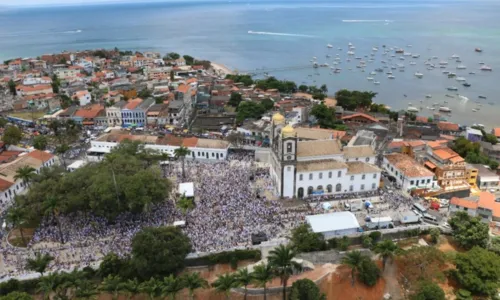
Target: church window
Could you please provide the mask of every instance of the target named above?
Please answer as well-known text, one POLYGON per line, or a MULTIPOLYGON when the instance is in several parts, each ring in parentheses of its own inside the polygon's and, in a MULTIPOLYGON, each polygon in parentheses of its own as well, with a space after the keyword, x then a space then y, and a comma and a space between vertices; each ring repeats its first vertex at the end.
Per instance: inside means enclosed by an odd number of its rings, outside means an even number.
POLYGON ((365 187, 364 184, 361 184, 361 190, 364 190, 365 187))
POLYGON ((340 192, 342 188, 342 187, 340 183, 336 185, 336 192, 340 192))
POLYGON ((299 177, 299 181, 302 181, 303 179, 303 174, 300 174, 299 177))
POLYGON ((328 184, 330 185, 327 185, 327 192, 330 193, 332 192, 332 185, 328 184))
POLYGON ((287 168, 288 173, 289 172, 291 171, 291 167, 289 165, 287 168))
POLYGON ((362 176, 363 181, 365 179, 366 175, 364 173, 362 176))
POLYGON ((328 177, 331 178, 332 178, 332 174, 331 170, 328 174, 328 177))
POLYGON ((368 157, 364 160, 367 162, 369 162, 370 158, 368 157))
POLYGON ((338 177, 340 178, 342 174, 342 171, 338 171, 338 177))
POLYGON ((354 180, 354 176, 351 176, 350 179, 352 182, 354 180))
POLYGON ((373 178, 376 179, 377 178, 377 174, 373 174, 373 178))
POLYGON ((372 189, 376 189, 376 184, 374 183, 372 183, 372 189))
POLYGON ((350 185, 349 190, 350 191, 352 192, 354 187, 352 186, 354 185, 350 185))
POLYGON ((309 175, 309 180, 313 180, 313 175, 311 172, 309 175))
POLYGON ((292 151, 292 143, 287 143, 287 153, 291 153, 292 151))
POLYGON ((319 175, 319 179, 322 179, 322 173, 320 171, 319 175))

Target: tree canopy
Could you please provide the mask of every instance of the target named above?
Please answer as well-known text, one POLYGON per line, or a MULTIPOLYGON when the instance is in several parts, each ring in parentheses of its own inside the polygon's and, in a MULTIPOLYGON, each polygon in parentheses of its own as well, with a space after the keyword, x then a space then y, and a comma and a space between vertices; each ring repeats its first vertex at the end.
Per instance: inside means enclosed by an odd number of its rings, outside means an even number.
POLYGON ((342 130, 346 129, 346 125, 342 125, 342 121, 337 121, 335 115, 335 109, 331 107, 326 106, 324 103, 320 103, 313 106, 311 111, 311 115, 313 115, 317 119, 319 127, 324 128, 342 130))
POLYGON ((22 138, 22 132, 17 126, 13 126, 11 125, 6 128, 3 134, 3 135, 2 139, 5 144, 11 145, 15 145, 19 143, 19 142, 22 138))
POLYGON ((178 53, 172 52, 168 52, 170 53, 167 53, 165 57, 164 58, 164 59, 169 60, 175 60, 180 58, 180 55, 178 53))
POLYGON ((238 107, 240 103, 241 103, 243 99, 241 94, 236 92, 232 92, 230 98, 228 102, 228 105, 235 107, 238 107))
POLYGON ((459 137, 455 139, 451 148, 461 156, 465 158, 466 162, 476 164, 482 164, 489 165, 491 169, 496 170, 498 167, 498 163, 494 160, 490 160, 486 155, 481 152, 481 148, 480 143, 476 142, 472 142, 468 140, 464 137, 459 137))
POLYGON ((489 239, 489 229, 487 224, 481 221, 481 217, 473 217, 469 216, 467 212, 459 211, 448 221, 452 229, 452 233, 454 238, 459 244, 462 248, 469 249, 475 246, 479 246, 484 248, 487 246, 489 239))
POLYGON ((263 80, 258 80, 256 83, 256 88, 262 89, 263 90, 276 89, 280 92, 285 93, 293 93, 297 91, 297 87, 295 82, 291 81, 281 80, 279 80, 274 77, 269 77, 263 80))
POLYGON ((309 224, 305 223, 293 229, 290 241, 295 249, 299 252, 307 252, 325 250, 325 242, 322 233, 314 233, 311 229, 309 224))
POLYGON ((405 266, 400 271, 410 286, 417 283, 425 280, 432 281, 435 279, 441 279, 445 277, 442 271, 445 266, 446 261, 443 252, 434 247, 414 247, 408 250, 407 250, 401 255, 397 256, 398 266, 405 266))
POLYGON ((146 228, 136 234, 132 240, 132 256, 131 263, 134 267, 139 277, 145 279, 156 276, 161 277, 176 273, 184 267, 184 260, 187 254, 191 253, 191 243, 188 237, 182 232, 179 227, 146 228))
POLYGON ((377 95, 377 93, 365 91, 364 92, 358 91, 351 91, 344 89, 338 91, 335 95, 335 99, 337 100, 337 104, 347 110, 354 110, 358 108, 368 108, 371 106, 373 98, 377 95))
POLYGON ((308 279, 302 279, 295 281, 292 285, 289 297, 290 300, 326 300, 326 295, 320 292, 320 290, 316 284, 312 280, 308 279))
POLYGON ((421 283, 418 287, 416 291, 410 298, 412 300, 444 300, 446 299, 444 291, 435 283, 427 281, 421 283))
POLYGON ((466 253, 458 253, 455 258, 456 270, 455 275, 462 287, 476 294, 480 294, 493 296, 497 292, 500 287, 500 256, 492 252, 480 247, 474 247, 466 253))
POLYGON ((47 147, 48 141, 47 137, 43 135, 38 135, 40 136, 36 136, 33 140, 33 147, 38 150, 44 151, 47 147))
POLYGON ((261 118, 263 114, 267 111, 263 104, 254 102, 252 101, 242 101, 237 108, 237 115, 236 120, 237 122, 241 122, 245 120, 246 119, 252 118, 257 119, 261 118))
POLYGON ((226 75, 226 79, 230 79, 234 81, 236 83, 242 83, 246 86, 249 86, 253 84, 254 82, 251 76, 250 75, 228 74, 226 75))

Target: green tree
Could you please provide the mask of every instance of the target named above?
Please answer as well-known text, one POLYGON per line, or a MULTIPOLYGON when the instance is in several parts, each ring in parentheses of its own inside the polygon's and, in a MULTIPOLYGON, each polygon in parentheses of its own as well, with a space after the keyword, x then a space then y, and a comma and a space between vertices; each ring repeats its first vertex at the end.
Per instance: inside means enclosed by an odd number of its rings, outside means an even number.
POLYGON ((364 257, 359 267, 358 278, 363 283, 368 286, 373 286, 377 283, 378 279, 380 276, 380 270, 376 264, 367 256, 364 256, 364 257))
POLYGON ((358 251, 351 251, 353 252, 348 252, 342 259, 342 264, 349 266, 351 269, 351 282, 354 287, 356 271, 357 272, 359 272, 362 263, 364 259, 364 256, 358 251))
POLYGON ((437 244, 439 240, 440 232, 439 228, 438 228, 435 227, 430 229, 430 233, 431 239, 434 244, 437 244))
POLYGON ((59 218, 61 209, 61 202, 58 198, 54 197, 50 197, 46 199, 45 199, 42 204, 44 215, 49 216, 51 216, 55 221, 57 225, 59 236, 60 243, 65 244, 64 240, 61 223, 59 218))
POLYGON ((16 85, 15 83, 11 78, 8 83, 9 90, 11 94, 15 96, 17 94, 16 85))
POLYGON ((98 275, 103 278, 110 276, 108 275, 113 275, 120 274, 126 263, 124 259, 121 258, 116 254, 112 252, 106 255, 102 260, 98 270, 97 271, 98 275))
POLYGON ((230 98, 228 102, 228 105, 235 107, 238 107, 239 105, 243 100, 242 95, 240 93, 234 92, 232 92, 230 98))
POLYGON ((33 147, 38 150, 44 151, 47 147, 48 141, 47 137, 43 135, 39 135, 35 137, 33 141, 33 147))
POLYGON ((456 213, 453 217, 449 219, 449 223, 452 229, 452 234, 454 238, 459 244, 462 248, 469 249, 475 246, 479 246, 484 248, 487 246, 489 238, 489 229, 487 224, 481 221, 481 217, 473 217, 469 216, 467 212, 460 211, 456 213))
POLYGON ((54 258, 48 254, 43 254, 43 255, 39 252, 35 254, 35 258, 31 258, 27 259, 26 268, 26 269, 34 271, 40 273, 42 277, 43 276, 47 268, 50 263, 54 258))
POLYGON ((279 92, 284 93, 293 93, 297 91, 297 87, 295 82, 291 81, 281 81, 272 76, 262 80, 260 80, 256 82, 256 88, 263 89, 261 90, 277 89, 279 92))
POLYGON ((66 144, 62 144, 55 147, 55 153, 59 155, 62 159, 64 168, 66 169, 67 165, 66 164, 65 154, 70 150, 70 147, 66 144))
POLYGON ((241 286, 242 285, 244 288, 244 300, 248 299, 247 298, 247 288, 250 283, 251 285, 252 279, 253 281, 252 275, 249 273, 247 268, 243 268, 239 270, 236 275, 237 280, 241 286))
POLYGON ((168 52, 170 53, 167 53, 165 57, 164 58, 164 59, 171 60, 175 60, 180 58, 180 55, 178 53, 172 52, 168 52))
POLYGON ((406 267, 400 270, 401 273, 407 281, 409 290, 414 283, 427 280, 431 281, 444 279, 444 275, 442 271, 446 265, 446 261, 443 252, 434 247, 414 247, 403 252, 395 258, 397 259, 398 265, 402 265, 406 267))
POLYGON ((385 269, 386 264, 388 260, 393 258, 397 250, 398 250, 398 246, 391 240, 385 240, 381 242, 380 242, 375 245, 374 252, 380 254, 382 258, 383 265, 383 269, 385 269))
POLYGON ((43 299, 46 300, 50 300, 50 297, 51 293, 55 293, 58 286, 60 283, 59 273, 56 272, 49 274, 46 276, 41 277, 37 285, 37 292, 39 293, 43 293, 43 299))
POLYGON ((322 128, 327 128, 334 129, 336 126, 335 109, 330 107, 328 107, 323 103, 315 105, 314 105, 312 109, 311 110, 311 115, 315 116, 318 121, 318 125, 322 128))
POLYGON ((244 101, 239 104, 239 105, 237 109, 237 115, 236 120, 237 122, 241 122, 245 120, 246 119, 252 118, 257 119, 261 118, 264 113, 266 111, 264 107, 264 106, 259 103, 248 101, 244 101))
POLYGON ((411 295, 411 300, 444 300, 446 299, 444 291, 435 283, 427 281, 420 283, 415 293, 411 295))
POLYGON ((298 88, 299 91, 303 93, 306 93, 308 91, 308 87, 305 85, 300 85, 298 88))
POLYGON ((24 292, 20 292, 16 291, 10 293, 5 296, 1 296, 0 299, 1 300, 32 300, 33 298, 32 296, 24 292))
POLYGON ((20 233, 23 244, 24 245, 26 246, 27 244, 26 240, 24 236, 24 232, 22 227, 26 221, 26 213, 25 209, 17 205, 11 207, 6 216, 6 221, 11 224, 13 228, 18 228, 20 233))
POLYGON ((186 65, 193 65, 195 61, 195 59, 191 56, 187 55, 183 55, 183 57, 186 63, 186 65))
POLYGON ((113 300, 117 300, 119 295, 120 289, 120 284, 122 283, 122 279, 120 276, 116 275, 109 275, 103 279, 99 288, 102 292, 103 291, 107 292, 111 294, 113 300))
POLYGON ((466 253, 457 253, 455 259, 456 269, 455 276, 462 287, 476 294, 479 294, 492 296, 497 293, 500 286, 500 256, 492 252, 480 247, 474 247, 466 253))
POLYGON ((472 293, 470 291, 462 289, 460 289, 455 293, 456 299, 457 300, 473 300, 472 293))
POLYGON ((271 110, 274 106, 274 101, 269 98, 266 98, 262 100, 260 104, 261 104, 261 105, 264 109, 266 111, 271 110))
POLYGON ((212 284, 216 291, 220 293, 224 293, 226 298, 226 299, 230 300, 230 295, 231 289, 236 288, 240 286, 236 276, 232 274, 227 273, 225 274, 219 275, 218 277, 212 284))
POLYGON ((180 278, 183 282, 183 286, 188 289, 190 299, 194 300, 194 291, 197 289, 205 289, 209 287, 208 281, 201 277, 199 272, 194 272, 192 273, 186 273, 180 278))
POLYGON ((146 88, 142 90, 138 93, 138 97, 142 99, 146 99, 152 97, 152 91, 146 88))
POLYGON ((171 300, 175 300, 177 294, 184 288, 183 281, 179 278, 175 277, 172 273, 170 276, 164 277, 162 285, 162 297, 164 297, 168 296, 171 300))
POLYGON ((6 128, 4 127, 8 124, 8 120, 2 117, 0 117, 0 128, 6 128))
POLYGON ((337 100, 337 104, 347 110, 354 110, 358 108, 367 108, 371 107, 372 101, 377 94, 378 93, 370 92, 351 91, 344 89, 338 91, 335 95, 335 99, 337 100))
POLYGON ((195 205, 195 204, 192 198, 188 198, 184 195, 179 199, 178 199, 176 203, 176 207, 180 209, 183 212, 184 216, 187 212, 188 211, 194 209, 195 205))
POLYGON ((140 292, 140 285, 137 279, 130 279, 128 280, 119 284, 119 291, 127 295, 127 299, 130 300, 132 296, 140 292))
POLYGON ((98 292, 97 288, 95 284, 89 280, 78 280, 75 286, 76 287, 75 292, 75 297, 78 299, 97 299, 98 292))
POLYGON ((3 134, 3 135, 2 139, 5 144, 12 145, 17 145, 22 138, 22 132, 18 127, 14 126, 10 125, 12 126, 7 126, 3 134))
POLYGON ((21 180, 23 184, 24 185, 28 186, 29 184, 33 179, 36 175, 36 170, 33 168, 27 165, 26 165, 17 169, 14 178, 17 182, 17 180, 21 180))
POLYGON ((294 260, 296 253, 294 249, 290 246, 279 245, 270 252, 268 259, 269 263, 272 267, 276 275, 281 278, 281 281, 283 285, 282 291, 283 295, 283 300, 286 300, 286 289, 288 280, 294 272, 302 270, 301 265, 294 260))
POLYGON ((149 280, 141 283, 139 287, 139 290, 143 293, 147 294, 149 298, 149 300, 153 300, 156 298, 161 296, 162 292, 162 283, 161 281, 154 278, 152 278, 149 280))
POLYGON ((292 230, 292 234, 290 239, 291 243, 295 249, 299 252, 308 252, 324 250, 325 248, 325 242, 322 233, 314 233, 311 229, 309 224, 305 223, 297 227, 292 230))
POLYGON ((249 75, 231 74, 227 74, 225 78, 233 80, 236 83, 242 83, 247 87, 253 84, 254 82, 251 76, 249 75))
POLYGON ((271 280, 275 277, 273 269, 271 265, 269 264, 258 264, 260 265, 255 266, 253 272, 251 273, 253 278, 253 280, 257 286, 262 287, 264 291, 264 300, 268 299, 267 298, 267 283, 273 281, 271 280))
POLYGON ((308 279, 302 279, 295 281, 292 285, 289 300, 326 300, 326 295, 320 292, 320 290, 316 284, 312 280, 308 279))
POLYGON ((191 151, 187 148, 182 146, 180 147, 175 149, 174 152, 175 158, 181 160, 182 168, 182 174, 183 180, 185 177, 185 157, 191 153, 191 151))
POLYGON ((132 240, 132 264, 135 268, 140 278, 149 278, 153 276, 167 276, 181 270, 184 266, 184 260, 187 254, 191 252, 191 244, 189 239, 179 228, 170 226, 171 227, 149 228, 145 228, 134 236, 132 240))

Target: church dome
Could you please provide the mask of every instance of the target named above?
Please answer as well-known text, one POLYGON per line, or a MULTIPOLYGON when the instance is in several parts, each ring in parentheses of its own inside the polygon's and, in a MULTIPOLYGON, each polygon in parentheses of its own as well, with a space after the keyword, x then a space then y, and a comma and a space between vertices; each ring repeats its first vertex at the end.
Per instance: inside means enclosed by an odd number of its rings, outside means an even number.
POLYGON ((281 123, 285 121, 285 120, 284 116, 279 113, 277 113, 272 116, 272 120, 276 123, 281 123))
POLYGON ((290 125, 288 125, 284 127, 281 132, 284 138, 285 137, 293 136, 295 132, 294 128, 290 125))

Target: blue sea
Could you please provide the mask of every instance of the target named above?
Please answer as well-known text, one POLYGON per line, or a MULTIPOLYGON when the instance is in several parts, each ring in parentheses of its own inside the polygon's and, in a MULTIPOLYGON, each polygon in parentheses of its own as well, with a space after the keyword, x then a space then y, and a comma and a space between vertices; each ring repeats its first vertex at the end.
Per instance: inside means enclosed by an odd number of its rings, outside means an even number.
POLYGON ((500 77, 500 0, 447 1, 443 0, 401 1, 390 0, 316 1, 270 1, 190 1, 158 3, 10 9, 0 9, 0 59, 34 56, 62 51, 117 47, 121 49, 167 52, 173 51, 213 61, 241 71, 252 72, 257 69, 270 69, 270 75, 283 79, 294 80, 299 84, 316 85, 327 84, 331 94, 342 88, 374 91, 378 93, 376 101, 390 106, 394 109, 406 109, 409 105, 423 108, 420 115, 431 116, 434 112, 426 108, 435 103, 449 107, 454 111, 445 118, 464 124, 480 123, 489 126, 499 125, 500 101, 498 96, 500 77), (405 64, 405 73, 393 69, 395 79, 388 79, 384 72, 373 76, 381 85, 376 85, 366 79, 371 71, 382 66, 381 60, 391 58, 382 56, 382 46, 403 48, 408 52, 420 54, 420 58, 402 61, 395 57, 387 65, 405 64), (440 60, 450 60, 447 69, 465 78, 472 86, 466 89, 461 83, 442 74, 442 69, 427 70, 424 61, 434 56, 439 58, 431 62, 437 65, 440 60), (338 53, 342 72, 335 74, 328 68, 312 69, 310 60, 316 56, 319 63, 327 63, 331 66, 338 53), (349 42, 355 46, 355 55, 367 61, 366 73, 357 68, 358 60, 346 61, 349 42), (481 72, 479 62, 483 62, 493 68, 493 72, 481 72), (379 48, 374 57, 374 62, 368 62, 373 47, 379 48), (449 59, 453 54, 461 56, 461 64, 449 59), (451 85, 459 88, 457 92, 450 92, 445 89, 451 85), (418 80, 413 74, 418 71, 425 75, 418 80), (467 70, 456 70, 458 64, 466 65, 467 70), (476 47, 483 48, 483 53, 474 52, 476 47), (477 99, 479 95, 487 96, 486 100, 477 99), (408 64, 412 60, 418 64, 412 66, 408 64), (326 48, 327 43, 334 46, 330 49, 326 48), (431 100, 424 97, 428 94, 432 95, 431 100))

